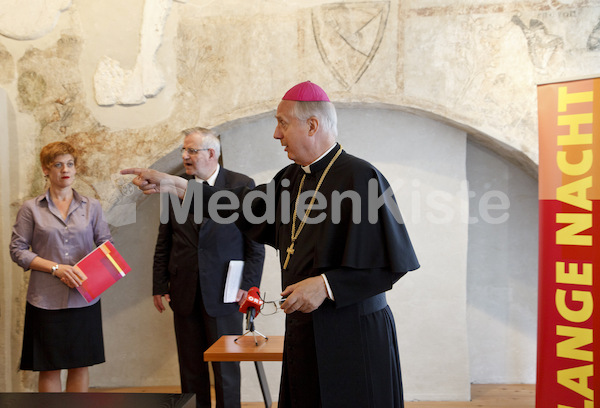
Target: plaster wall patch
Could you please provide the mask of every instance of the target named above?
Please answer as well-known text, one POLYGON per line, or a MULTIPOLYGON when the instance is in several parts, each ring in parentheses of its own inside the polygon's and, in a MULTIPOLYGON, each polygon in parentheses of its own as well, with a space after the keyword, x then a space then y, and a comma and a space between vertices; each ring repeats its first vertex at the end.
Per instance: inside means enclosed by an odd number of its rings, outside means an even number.
POLYGON ((0 35, 17 40, 33 40, 42 37, 53 30, 61 13, 69 8, 72 2, 71 0, 0 0, 0 35))
MULTIPOLYGON (((165 82, 162 72, 156 61, 156 54, 162 42, 165 24, 171 9, 173 0, 146 0, 144 4, 142 26, 140 36, 140 46, 134 67, 130 70, 122 68, 120 63, 108 56, 104 56, 99 62, 94 77, 94 86, 96 102, 99 106, 124 105, 137 105, 145 103, 146 98, 155 96, 163 89, 165 82)), ((188 0, 180 0, 181 3, 188 0)))
POLYGON ((0 84, 6 84, 10 82, 14 79, 15 75, 15 67, 14 60, 12 56, 4 46, 0 43, 0 84))

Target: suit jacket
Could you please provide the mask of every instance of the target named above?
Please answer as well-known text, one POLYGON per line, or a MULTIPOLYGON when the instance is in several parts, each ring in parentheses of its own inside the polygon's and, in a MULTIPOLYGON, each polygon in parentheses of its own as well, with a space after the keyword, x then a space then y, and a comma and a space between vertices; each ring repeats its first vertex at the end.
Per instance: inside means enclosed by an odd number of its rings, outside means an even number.
MULTIPOLYGON (((184 315, 190 314, 193 308, 196 293, 199 286, 206 311, 212 318, 235 313, 240 307, 235 303, 222 303, 228 267, 230 260, 244 260, 244 265, 241 289, 246 290, 253 286, 259 286, 264 262, 264 246, 249 239, 239 231, 235 224, 219 224, 205 217, 200 225, 194 223, 193 213, 188 214, 187 222, 180 224, 176 221, 171 203, 169 202, 169 221, 160 225, 154 257, 153 274, 153 295, 170 294, 171 300, 170 305, 174 312, 184 315)), ((254 181, 245 175, 221 168, 214 184, 218 188, 254 187, 254 181)), ((187 180, 192 177, 183 175, 187 180)))

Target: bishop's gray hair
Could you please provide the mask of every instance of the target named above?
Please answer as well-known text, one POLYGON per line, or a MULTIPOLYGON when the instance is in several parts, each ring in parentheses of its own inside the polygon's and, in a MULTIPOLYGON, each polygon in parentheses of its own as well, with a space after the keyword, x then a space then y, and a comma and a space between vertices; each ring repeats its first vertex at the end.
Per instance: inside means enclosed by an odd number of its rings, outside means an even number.
POLYGON ((318 119, 320 124, 326 132, 331 134, 336 138, 338 133, 337 126, 337 114, 333 103, 325 101, 299 101, 294 104, 293 111, 294 114, 299 120, 304 121, 314 116, 318 119))

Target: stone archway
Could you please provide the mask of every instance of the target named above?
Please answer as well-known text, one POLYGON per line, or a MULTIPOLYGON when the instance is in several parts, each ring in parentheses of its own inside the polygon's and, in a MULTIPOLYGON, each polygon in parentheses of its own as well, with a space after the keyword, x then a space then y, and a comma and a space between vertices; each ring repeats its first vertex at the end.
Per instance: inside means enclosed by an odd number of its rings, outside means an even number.
MULTIPOLYGON (((434 400, 469 400, 472 367, 470 361, 481 361, 479 353, 469 348, 473 329, 470 325, 473 312, 498 311, 490 323, 505 319, 495 327, 506 340, 515 329, 510 326, 511 310, 506 309, 506 294, 531 291, 531 278, 525 286, 510 287, 508 274, 492 294, 501 293, 496 304, 470 298, 468 279, 473 272, 472 267, 484 268, 494 246, 500 242, 514 259, 532 256, 532 247, 514 248, 510 236, 521 237, 518 224, 510 223, 500 227, 490 224, 476 231, 465 219, 476 205, 469 200, 470 174, 480 174, 480 169, 469 168, 469 159, 474 157, 487 167, 491 160, 481 160, 482 155, 468 146, 472 140, 464 130, 390 106, 356 105, 338 105, 340 141, 348 152, 371 161, 386 175, 395 191, 422 265, 421 269, 408 275, 387 295, 396 316, 407 399, 434 400), (475 233, 480 234, 477 243, 484 246, 484 251, 473 247, 470 238, 475 233), (431 382, 439 385, 432 389, 431 382)), ((134 271, 119 289, 106 294, 107 307, 105 317, 107 353, 119 356, 94 369, 95 386, 117 386, 156 366, 164 368, 152 378, 145 377, 141 385, 165 383, 164 373, 177 373, 176 353, 172 337, 172 325, 167 318, 156 319, 149 304, 150 270, 158 220, 158 197, 141 197, 137 205, 137 223, 113 229, 114 237, 134 271), (126 366, 125 379, 115 375, 123 366, 123 362, 140 352, 140 346, 144 349, 144 358, 126 366), (164 344, 148 344, 145 340, 157 332, 166 333, 164 344), (135 321, 136 331, 127 330, 135 321), (158 349, 169 351, 157 353, 158 349)), ((251 175, 258 183, 267 182, 280 169, 290 163, 278 142, 273 139, 274 111, 231 121, 217 127, 223 143, 224 166, 251 175)), ((495 150, 491 155, 501 162, 489 168, 504 171, 499 184, 486 187, 484 182, 475 194, 478 201, 488 189, 513 189, 512 182, 528 172, 520 169, 516 174, 509 154, 499 157, 495 150)), ((275 297, 280 291, 279 267, 275 252, 268 250, 261 292, 275 297)), ((245 401, 259 401, 261 397, 252 384, 255 376, 250 366, 242 367, 244 379, 242 396, 245 401)), ((262 332, 275 335, 283 333, 283 315, 262 316, 258 324, 262 332)), ((176 172, 180 159, 175 149, 154 164, 155 168, 176 172)), ((528 355, 531 344, 514 341, 502 356, 514 361, 517 354, 528 355)), ((499 377, 525 383, 531 381, 528 370, 505 370, 499 377)), ((266 368, 270 383, 277 384, 279 380, 279 365, 274 363, 266 368)), ((476 285, 496 284, 492 273, 476 285)), ((529 317, 536 307, 526 303, 523 308, 530 307, 529 317)), ((522 358, 521 365, 532 365, 527 358, 522 358)), ((273 399, 277 399, 277 387, 272 387, 273 399)), ((495 263, 503 259, 501 254, 496 253, 495 263)), ((519 328, 527 340, 530 335, 519 328)), ((496 364, 495 370, 504 370, 496 364)))

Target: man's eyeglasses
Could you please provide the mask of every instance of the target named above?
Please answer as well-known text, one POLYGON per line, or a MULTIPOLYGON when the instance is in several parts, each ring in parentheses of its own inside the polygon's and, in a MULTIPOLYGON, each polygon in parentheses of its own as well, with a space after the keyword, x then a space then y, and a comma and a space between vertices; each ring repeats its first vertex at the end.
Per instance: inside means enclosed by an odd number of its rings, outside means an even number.
POLYGON ((187 151, 188 154, 192 156, 197 154, 201 151, 211 150, 207 148, 198 149, 181 147, 183 148, 180 149, 181 154, 182 154, 187 151))

